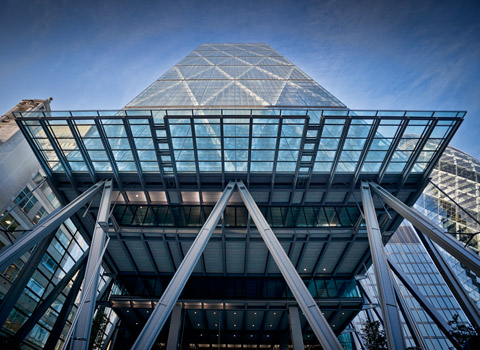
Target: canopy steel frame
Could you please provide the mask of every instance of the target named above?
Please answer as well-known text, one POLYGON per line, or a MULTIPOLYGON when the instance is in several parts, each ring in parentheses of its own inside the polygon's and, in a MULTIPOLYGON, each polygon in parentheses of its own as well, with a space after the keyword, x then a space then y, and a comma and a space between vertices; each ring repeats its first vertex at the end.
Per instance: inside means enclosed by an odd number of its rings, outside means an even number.
POLYGON ((45 239, 51 233, 57 229, 65 220, 69 218, 88 202, 91 199, 103 188, 104 181, 99 181, 67 205, 57 211, 55 211, 50 214, 29 232, 25 232, 20 238, 16 240, 14 244, 5 247, 0 256, 0 270, 3 271, 9 264, 13 262, 38 243, 45 239))
POLYGON ((383 244, 381 232, 379 226, 375 209, 369 186, 367 182, 361 182, 361 192, 363 207, 368 235, 370 248, 378 292, 378 297, 384 322, 383 323, 389 349, 404 349, 405 347, 398 306, 396 301, 392 275, 388 266, 383 244))
POLYGON ((406 205, 376 183, 370 182, 369 184, 376 194, 395 211, 407 220, 429 238, 449 253, 477 275, 480 276, 480 258, 474 251, 467 247, 462 246, 459 241, 451 237, 440 229, 441 228, 428 218, 415 209, 406 205))
POLYGON ((103 256, 102 252, 104 248, 106 239, 106 232, 108 232, 108 223, 110 211, 111 198, 113 186, 112 185, 112 180, 107 180, 104 185, 103 192, 98 212, 95 228, 92 239, 89 252, 86 271, 83 285, 82 298, 86 295, 85 302, 77 312, 79 313, 70 348, 75 350, 88 349, 92 321, 95 310, 97 290, 100 269, 96 269, 103 256), (87 288, 91 283, 93 288, 87 288))
POLYGON ((152 313, 133 346, 131 350, 149 350, 153 345, 171 312, 195 266, 202 254, 235 188, 235 184, 232 180, 226 187, 217 203, 188 251, 186 255, 152 313))
POLYGON ((311 327, 323 348, 332 350, 337 349, 343 349, 327 321, 301 278, 261 212, 246 187, 241 180, 237 184, 241 197, 249 213, 273 258, 286 281, 291 291, 305 315, 311 327))

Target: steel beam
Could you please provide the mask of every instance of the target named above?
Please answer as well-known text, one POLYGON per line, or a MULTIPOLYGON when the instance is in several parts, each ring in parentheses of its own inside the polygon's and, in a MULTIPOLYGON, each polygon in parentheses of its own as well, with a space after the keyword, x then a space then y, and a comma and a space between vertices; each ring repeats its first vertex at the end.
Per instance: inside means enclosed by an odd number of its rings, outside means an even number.
POLYGON ((480 312, 456 277, 454 273, 444 259, 431 240, 420 232, 418 232, 418 236, 440 273, 444 279, 450 290, 473 326, 477 328, 480 327, 480 312))
POLYGON ((420 291, 415 285, 407 276, 394 262, 387 258, 388 264, 393 272, 399 279, 420 305, 425 311, 432 319, 439 328, 444 334, 452 343, 457 349, 461 350, 462 348, 451 334, 452 328, 443 317, 420 291))
POLYGON ((404 349, 405 345, 401 325, 398 306, 396 302, 392 276, 387 264, 387 259, 385 255, 381 232, 378 223, 376 212, 368 183, 362 182, 360 187, 369 243, 378 291, 378 297, 384 322, 383 323, 389 349, 404 349))
POLYGON ((91 243, 90 248, 84 282, 82 290, 82 298, 85 298, 85 301, 78 311, 78 320, 74 331, 70 348, 73 350, 88 349, 92 321, 95 310, 97 290, 100 269, 96 269, 103 256, 102 253, 105 245, 110 209, 112 190, 112 180, 106 180, 99 208, 95 227, 91 243), (86 288, 91 284, 92 288, 86 288))
POLYGON ((9 264, 13 262, 38 243, 46 238, 51 233, 57 229, 62 223, 76 212, 98 193, 103 187, 105 181, 99 181, 67 205, 57 211, 55 211, 50 214, 30 231, 25 233, 11 245, 4 248, 0 257, 0 270, 3 271, 9 264))
POLYGON ((178 343, 181 324, 181 316, 182 308, 181 304, 178 304, 173 308, 171 317, 167 343, 166 350, 178 350, 178 343))
POLYGON ((290 306, 288 309, 288 315, 290 328, 290 332, 293 348, 293 350, 305 350, 303 339, 303 334, 301 326, 298 308, 294 306, 290 306))
POLYGON ((200 258, 235 188, 235 184, 232 180, 226 187, 220 198, 195 239, 165 291, 134 344, 131 350, 150 350, 169 316, 196 264, 200 258))
POLYGON ((85 273, 86 267, 85 263, 76 278, 66 298, 58 316, 53 327, 53 328, 48 337, 48 339, 44 347, 44 350, 52 350, 56 349, 56 345, 64 328, 69 315, 80 289, 85 273))
POLYGON ((241 197, 260 234, 265 242, 269 251, 286 281, 320 343, 324 349, 339 350, 343 349, 328 322, 323 315, 318 306, 281 245, 262 214, 243 182, 239 181, 237 184, 241 197))
MULTIPOLYGON (((42 317, 48 309, 58 297, 71 280, 75 275, 83 266, 88 253, 88 251, 82 254, 82 255, 60 281, 60 282, 55 285, 55 287, 35 309, 28 319, 21 327, 16 333, 14 337, 19 341, 23 341, 42 317)), ((80 274, 76 278, 81 278, 80 274)))
POLYGON ((45 254, 53 238, 53 231, 50 235, 36 246, 25 265, 22 268, 18 276, 14 281, 7 293, 0 304, 0 326, 4 324, 13 308, 16 304, 22 293, 45 254))
POLYGON ((478 276, 480 276, 480 258, 474 251, 467 247, 464 247, 459 241, 447 234, 435 223, 415 209, 408 206, 396 198, 390 193, 377 184, 370 182, 370 186, 378 196, 394 210, 433 241, 457 259, 478 276))

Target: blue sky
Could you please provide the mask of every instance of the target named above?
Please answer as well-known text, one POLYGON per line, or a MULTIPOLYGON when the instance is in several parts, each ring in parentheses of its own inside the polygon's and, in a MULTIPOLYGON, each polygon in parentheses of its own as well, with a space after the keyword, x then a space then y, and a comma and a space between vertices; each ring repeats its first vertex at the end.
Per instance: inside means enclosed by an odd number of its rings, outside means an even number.
POLYGON ((267 42, 351 108, 355 109, 389 109, 468 110, 467 117, 451 144, 480 159, 479 135, 480 130, 480 1, 413 1, 367 0, 347 1, 192 1, 39 1, 3 0, 0 16, 0 113, 4 113, 23 98, 53 98, 52 109, 118 109, 125 105, 152 82, 202 42, 267 42))

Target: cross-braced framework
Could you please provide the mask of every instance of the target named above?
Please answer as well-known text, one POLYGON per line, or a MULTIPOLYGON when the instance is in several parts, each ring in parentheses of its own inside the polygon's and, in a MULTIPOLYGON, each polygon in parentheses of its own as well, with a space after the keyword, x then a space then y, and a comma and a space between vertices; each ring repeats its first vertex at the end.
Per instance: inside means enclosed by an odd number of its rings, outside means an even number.
MULTIPOLYGON (((371 264, 381 278, 380 309, 371 305, 383 321, 391 349, 403 347, 403 335, 398 323, 401 312, 422 348, 422 342, 398 292, 397 277, 410 286, 417 299, 423 298, 384 257, 383 245, 405 217, 416 220, 421 232, 469 264, 473 271, 479 268, 476 256, 463 251, 411 208, 427 184, 433 168, 462 122, 464 111, 390 111, 349 109, 308 76, 266 44, 202 44, 121 110, 91 111, 14 112, 18 124, 42 166, 55 193, 64 206, 6 250, 0 258, 2 267, 48 236, 59 222, 70 216, 91 244, 87 265, 79 268, 78 277, 85 275, 80 307, 69 346, 76 349, 86 349, 95 305, 112 307, 120 319, 104 336, 118 348, 149 349, 155 344, 170 349, 198 346, 218 349, 236 346, 286 347, 289 332, 295 349, 319 343, 324 349, 339 349, 350 333, 345 329, 366 302, 354 279, 371 264), (114 287, 95 302, 95 286, 102 261, 114 287), (76 213, 88 203, 84 215, 76 213), (95 196, 103 190, 101 201, 95 196)), ((63 308, 51 334, 59 334, 68 314, 69 305, 63 308)), ((447 332, 445 322, 431 309, 429 314, 447 332)), ((80 287, 78 280, 68 297, 71 303, 80 287)), ((455 286, 455 277, 445 268, 445 274, 455 286)))
MULTIPOLYGON (((265 219, 248 190, 242 181, 236 182, 231 181, 228 185, 203 226, 162 296, 156 305, 144 328, 133 346, 133 349, 144 349, 151 348, 176 303, 218 223, 236 186, 241 198, 287 283, 294 297, 305 315, 310 326, 323 348, 330 349, 337 348, 341 350, 341 346, 320 309, 265 219)), ((399 325, 399 320, 393 318, 394 312, 398 316, 398 310, 392 309, 396 303, 393 291, 399 286, 391 280, 392 272, 398 277, 444 332, 448 333, 451 329, 413 284, 395 265, 384 257, 383 247, 375 236, 380 238, 377 220, 370 217, 375 216, 375 208, 368 188, 369 184, 365 182, 362 185, 363 206, 367 220, 367 228, 370 238, 370 248, 375 260, 383 256, 382 262, 374 262, 373 266, 377 274, 377 280, 383 280, 384 284, 379 294, 382 318, 387 332, 387 340, 390 347, 403 348, 401 328, 396 332, 391 330, 399 325), (391 294, 385 294, 389 287, 391 294)), ((390 194, 374 183, 370 185, 395 210, 399 211, 428 236, 434 235, 427 225, 428 219, 413 209, 401 204, 390 194)), ((95 243, 89 254, 91 275, 85 281, 85 292, 89 293, 92 282, 99 274, 98 268, 105 250, 99 251, 104 243, 95 243)), ((97 224, 99 229, 98 233, 103 235, 106 227, 112 185, 108 182, 103 187, 103 194, 97 224)), ((83 264, 83 259, 79 259, 77 265, 57 288, 46 300, 32 318, 38 320, 57 295, 83 264)), ((73 325, 77 330, 81 325, 88 331, 92 321, 93 310, 82 317, 83 308, 79 307, 80 318, 76 317, 73 325)), ((480 266, 480 258, 470 256, 469 248, 465 248, 463 255, 459 256, 459 260, 480 266)), ((86 348, 88 341, 88 332, 86 338, 72 337, 72 347, 76 346, 80 349, 86 348)), ((298 329, 298 312, 290 306, 290 320, 292 329, 298 329)), ((438 243, 449 252, 460 244, 452 240, 445 240, 438 243)), ((40 230, 35 231, 36 236, 50 231, 55 222, 46 220, 49 224, 44 224, 40 230)), ((27 240, 14 243, 11 248, 24 245, 37 238, 30 236, 27 240)), ((27 335, 26 327, 33 327, 33 320, 24 326, 18 336, 27 335)), ((77 201, 70 208, 71 213, 77 210, 85 203, 77 201)), ((460 348, 452 337, 451 342, 458 348, 460 348)), ((302 339, 295 339, 297 346, 302 339)), ((52 213, 50 217, 55 217, 57 213, 52 213)), ((82 306, 86 299, 82 297, 82 306)))

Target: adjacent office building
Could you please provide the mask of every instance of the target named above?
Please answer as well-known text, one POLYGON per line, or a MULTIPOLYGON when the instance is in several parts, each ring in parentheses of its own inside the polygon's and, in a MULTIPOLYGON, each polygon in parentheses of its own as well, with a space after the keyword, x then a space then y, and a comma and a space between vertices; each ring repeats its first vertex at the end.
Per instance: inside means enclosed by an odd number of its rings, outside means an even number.
MULTIPOLYGON (((122 109, 113 111, 14 111, 16 121, 37 159, 54 194, 63 207, 6 247, 0 256, 0 267, 5 266, 35 246, 39 252, 45 239, 56 240, 56 225, 69 219, 89 246, 74 264, 78 278, 83 290, 76 295, 78 311, 72 319, 72 331, 64 334, 74 349, 87 349, 96 310, 107 307, 119 317, 105 330, 103 346, 116 349, 261 347, 288 346, 289 341, 296 350, 316 343, 327 349, 352 348, 352 334, 343 331, 366 304, 354 278, 372 264, 380 284, 378 298, 390 347, 406 347, 400 323, 401 308, 393 298, 396 290, 390 271, 399 262, 389 260, 382 245, 407 216, 424 234, 478 273, 478 256, 458 250, 457 241, 445 240, 441 231, 425 224, 427 219, 408 207, 418 200, 436 164, 461 123, 466 112, 456 111, 358 111, 350 109, 267 44, 202 44, 122 109), (98 298, 101 265, 112 280, 98 298)), ((51 293, 58 293, 60 288, 52 286, 51 293)), ((41 307, 32 312, 41 317, 41 307)))
MULTIPOLYGON (((1 336, 9 341, 1 346, 13 347, 21 343, 23 349, 44 349, 48 342, 52 349, 64 339, 71 323, 70 317, 75 313, 76 307, 73 302, 80 287, 76 270, 71 268, 81 259, 88 246, 82 235, 69 218, 58 229, 50 241, 45 252, 38 254, 34 251, 25 253, 20 259, 11 262, 0 275, 1 321, 1 336), (59 284, 65 284, 64 288, 60 289, 56 292, 51 291, 59 284), (26 268, 35 261, 30 274, 26 272, 26 268), (57 322, 62 313, 68 318, 57 322), (43 314, 37 313, 44 307, 43 314)), ((51 98, 46 100, 23 100, 0 119, 0 209, 0 249, 13 243, 40 222, 49 213, 59 207, 60 203, 45 179, 44 172, 14 120, 12 111, 50 111, 51 98)), ((107 333, 110 326, 116 319, 111 310, 106 310, 104 328, 107 333)), ((102 290, 107 279, 103 276, 98 288, 102 290)), ((99 332, 98 337, 103 337, 99 332)))

